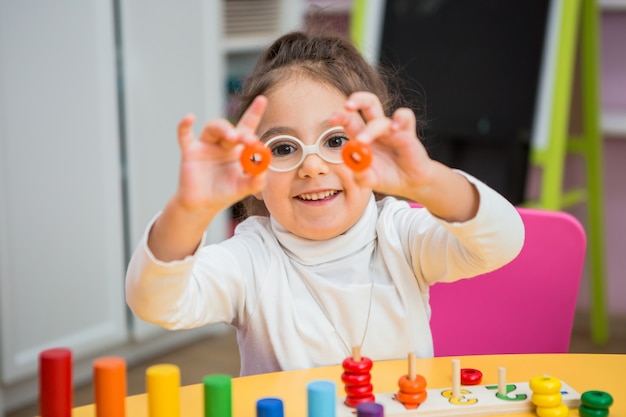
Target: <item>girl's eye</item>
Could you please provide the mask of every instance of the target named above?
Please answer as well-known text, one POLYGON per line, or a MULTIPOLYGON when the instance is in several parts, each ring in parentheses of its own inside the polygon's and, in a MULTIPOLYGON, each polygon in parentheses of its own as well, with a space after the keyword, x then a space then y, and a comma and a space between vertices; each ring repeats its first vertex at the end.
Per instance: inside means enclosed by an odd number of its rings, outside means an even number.
POLYGON ((273 144, 270 148, 272 155, 278 157, 283 156, 287 156, 297 151, 297 147, 293 144, 288 142, 284 142, 273 144))
POLYGON ((330 147, 331 148, 342 148, 349 140, 348 136, 342 135, 336 135, 329 137, 326 141, 326 146, 330 147))

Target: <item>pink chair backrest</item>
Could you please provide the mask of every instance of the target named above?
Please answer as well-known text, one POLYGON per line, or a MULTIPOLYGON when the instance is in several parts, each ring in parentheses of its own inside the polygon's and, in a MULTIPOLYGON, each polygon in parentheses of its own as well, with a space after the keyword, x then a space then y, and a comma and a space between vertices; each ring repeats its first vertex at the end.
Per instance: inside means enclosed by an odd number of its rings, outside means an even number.
POLYGON ((580 223, 571 215, 561 212, 519 208, 526 230, 525 243, 519 256, 509 264, 488 274, 451 283, 437 283, 431 287, 431 326, 433 334, 435 356, 447 356, 520 353, 564 353, 568 351, 586 247, 586 235, 580 223))

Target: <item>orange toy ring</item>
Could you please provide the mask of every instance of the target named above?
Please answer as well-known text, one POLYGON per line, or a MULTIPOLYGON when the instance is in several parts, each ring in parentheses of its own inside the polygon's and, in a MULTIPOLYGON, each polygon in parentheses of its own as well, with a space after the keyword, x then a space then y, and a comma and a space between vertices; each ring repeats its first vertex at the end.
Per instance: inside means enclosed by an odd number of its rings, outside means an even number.
POLYGON ((398 381, 398 385, 401 392, 408 394, 418 394, 425 391, 427 385, 426 381, 424 377, 420 375, 416 375, 414 380, 409 379, 408 375, 403 375, 398 381))
POLYGON ((258 175, 264 172, 268 167, 271 161, 271 151, 261 142, 255 142, 255 144, 247 145, 243 150, 240 157, 240 161, 244 171, 251 175, 258 175))
POLYGON ((348 141, 342 151, 342 157, 346 165, 355 172, 359 172, 365 170, 370 166, 372 158, 371 148, 367 144, 357 141, 348 141))
POLYGON ((405 406, 418 405, 424 402, 427 398, 427 392, 423 391, 420 393, 410 394, 401 391, 395 394, 395 399, 405 405, 405 406))

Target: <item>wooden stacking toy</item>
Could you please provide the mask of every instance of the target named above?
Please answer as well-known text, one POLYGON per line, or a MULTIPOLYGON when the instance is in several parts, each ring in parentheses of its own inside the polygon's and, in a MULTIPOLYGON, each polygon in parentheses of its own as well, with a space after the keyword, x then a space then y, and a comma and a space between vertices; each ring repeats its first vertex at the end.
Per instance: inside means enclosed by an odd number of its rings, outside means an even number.
POLYGON ((123 417, 126 415, 125 404, 127 393, 126 362, 123 358, 117 357, 103 357, 93 362, 93 370, 94 396, 96 410, 96 417, 123 417))
POLYGON ((72 361, 72 353, 70 349, 64 348, 53 348, 41 352, 39 356, 39 408, 41 417, 70 417, 73 404, 72 361))
MULTIPOLYGON (((416 373, 417 360, 412 352, 408 356, 408 372, 398 379, 398 391, 374 393, 371 370, 373 365, 371 359, 361 356, 360 348, 354 348, 351 356, 344 360, 341 378, 344 383, 345 396, 338 395, 335 382, 328 380, 312 380, 307 385, 307 410, 298 410, 296 414, 311 417, 439 417, 465 417, 475 415, 497 415, 535 412, 540 417, 560 417, 569 415, 569 408, 577 408, 580 417, 608 417, 613 398, 604 391, 587 391, 581 396, 563 380, 550 376, 539 376, 523 382, 506 383, 506 368, 498 367, 498 382, 481 385, 482 372, 472 368, 460 368, 460 359, 452 358, 451 385, 427 389, 425 378, 416 373)), ((72 353, 69 349, 58 348, 44 351, 40 353, 40 417, 72 417, 72 353)), ((126 364, 123 358, 105 357, 93 362, 94 402, 94 417, 124 417, 129 412, 126 408, 126 364)), ((146 417, 181 417, 182 410, 190 404, 181 404, 180 371, 177 366, 169 364, 151 365, 146 371, 146 394, 140 407, 146 407, 146 417)), ((232 377, 223 373, 204 376, 204 417, 233 417, 232 377)), ((257 417, 284 417, 283 399, 270 397, 257 400, 257 417)), ((133 400, 133 413, 137 403, 133 400)))
POLYGON ((608 392, 596 390, 585 391, 581 396, 581 404, 578 409, 580 417, 607 417, 609 413, 609 408, 613 403, 613 398, 608 392))
POLYGON ((243 150, 240 156, 240 162, 244 171, 251 175, 258 175, 264 172, 268 168, 272 158, 271 151, 261 142, 258 141, 250 145, 247 145, 243 150))
POLYGON ((360 348, 355 347, 352 352, 352 356, 345 359, 342 364, 344 371, 341 378, 345 386, 345 391, 347 395, 345 400, 345 404, 350 407, 355 407, 359 404, 366 402, 374 402, 375 398, 373 391, 373 386, 371 383, 371 371, 373 364, 370 358, 360 356, 360 348))
POLYGON ((407 409, 416 409, 420 404, 426 400, 427 396, 426 388, 427 384, 424 376, 416 374, 415 353, 409 353, 408 358, 408 373, 400 377, 398 381, 399 391, 397 392, 395 397, 397 401, 401 402, 407 409))
POLYGON ((569 409, 562 401, 562 396, 560 392, 562 382, 558 379, 550 376, 539 376, 531 379, 529 385, 533 393, 531 399, 532 403, 537 406, 536 412, 539 417, 565 417, 569 415, 569 409))
POLYGON ((366 169, 370 166, 372 159, 372 154, 370 146, 362 142, 351 140, 353 141, 348 141, 342 150, 342 157, 346 165, 351 169, 356 172, 364 171, 366 169))

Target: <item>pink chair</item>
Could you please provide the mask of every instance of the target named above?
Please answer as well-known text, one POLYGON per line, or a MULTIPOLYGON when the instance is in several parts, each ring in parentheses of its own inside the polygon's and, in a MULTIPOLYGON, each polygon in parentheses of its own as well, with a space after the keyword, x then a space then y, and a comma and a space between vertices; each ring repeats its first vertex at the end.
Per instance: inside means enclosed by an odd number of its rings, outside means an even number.
POLYGON ((450 283, 439 283, 431 286, 432 327, 435 356, 529 353, 564 353, 568 351, 580 280, 585 257, 586 235, 580 223, 571 215, 561 212, 519 208, 526 230, 526 239, 521 253, 509 264, 495 271, 473 278, 450 283))

